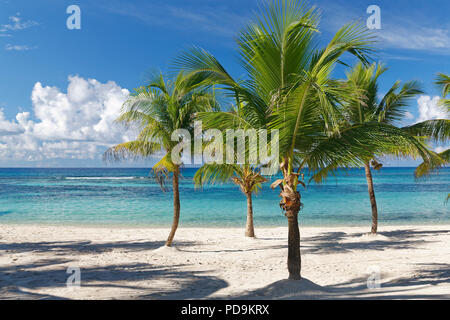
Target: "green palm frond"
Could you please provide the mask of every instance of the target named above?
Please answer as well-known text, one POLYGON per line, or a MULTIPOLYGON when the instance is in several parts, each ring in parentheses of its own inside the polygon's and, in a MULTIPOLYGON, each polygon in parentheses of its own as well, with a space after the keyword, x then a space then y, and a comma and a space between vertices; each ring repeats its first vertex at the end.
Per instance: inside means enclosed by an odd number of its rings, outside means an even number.
POLYGON ((182 70, 188 73, 190 77, 197 77, 203 81, 208 81, 211 83, 216 83, 221 84, 230 88, 234 88, 238 85, 216 58, 209 52, 201 48, 193 47, 183 53, 173 61, 173 66, 178 70, 182 70))
POLYGON ((430 140, 437 142, 442 142, 444 143, 450 140, 450 119, 438 119, 436 120, 429 120, 425 121, 409 126, 402 128, 406 131, 413 135, 424 137, 430 140))
POLYGON ((209 184, 225 183, 230 181, 239 186, 241 190, 244 194, 253 193, 258 193, 263 183, 268 180, 262 176, 257 168, 246 165, 243 166, 231 164, 205 164, 200 168, 198 169, 194 176, 194 181, 197 187, 209 184))
POLYGON ((442 73, 438 73, 437 77, 435 82, 442 91, 442 97, 445 98, 449 93, 450 95, 450 76, 446 75, 442 73))
POLYGON ((205 164, 197 170, 194 176, 193 180, 196 186, 201 186, 209 184, 223 183, 227 182, 232 178, 235 173, 240 171, 240 167, 238 165, 228 164, 205 164))
POLYGON ((442 94, 442 98, 439 102, 439 104, 446 108, 448 113, 450 113, 450 99, 446 99, 446 98, 450 93, 450 76, 440 73, 437 76, 435 83, 441 90, 442 94))
POLYGON ((376 156, 390 154, 399 157, 409 156, 416 157, 420 156, 430 168, 437 168, 445 163, 441 158, 433 152, 428 150, 420 141, 400 128, 387 124, 376 122, 367 122, 352 126, 331 137, 324 137, 322 142, 316 145, 308 154, 302 162, 301 167, 306 166, 314 173, 312 179, 317 182, 324 180, 328 174, 336 170, 340 167, 361 167, 376 156))
POLYGON ((411 100, 416 96, 423 93, 420 84, 416 81, 410 81, 406 83, 398 90, 399 86, 399 81, 394 85, 383 98, 378 107, 376 113, 378 117, 378 121, 393 124, 397 121, 404 119, 406 112, 406 108, 411 100))
MULTIPOLYGON (((430 141, 446 143, 450 138, 450 119, 438 119, 436 120, 427 120, 404 128, 404 130, 413 135, 418 136, 430 141)), ((450 91, 450 77, 441 73, 439 73, 435 83, 442 89, 442 94, 444 98, 450 91)), ((416 178, 428 175, 436 168, 425 161, 415 169, 415 174, 416 178)), ((450 149, 445 151, 438 154, 446 164, 450 164, 450 149)), ((448 111, 450 113, 450 103, 448 111)), ((443 99, 445 105, 445 99, 443 99)))
MULTIPOLYGON (((362 123, 368 121, 372 121, 376 120, 376 115, 378 106, 376 102, 377 101, 378 87, 378 79, 387 69, 385 66, 373 63, 370 67, 366 67, 361 63, 357 63, 347 74, 347 84, 353 91, 356 98, 353 100, 346 101, 345 116, 350 123, 362 123)), ((387 94, 393 90, 392 87, 387 94)))
POLYGON ((242 30, 238 38, 238 42, 241 58, 241 63, 253 83, 257 84, 257 93, 268 105, 273 94, 295 81, 296 75, 307 69, 316 44, 313 37, 317 32, 319 17, 318 10, 303 3, 293 0, 284 0, 268 3, 262 7, 259 15, 255 20, 242 30))
POLYGON ((328 77, 335 65, 345 53, 349 53, 357 57, 360 61, 366 65, 369 65, 370 55, 374 53, 374 49, 373 47, 376 42, 376 38, 374 34, 363 25, 354 21, 345 25, 339 29, 325 49, 321 53, 313 65, 312 72, 315 75, 323 77, 328 77))
POLYGON ((171 153, 166 153, 153 167, 152 169, 156 172, 162 172, 166 171, 173 172, 176 170, 176 166, 173 162, 171 157, 171 153))
POLYGON ((127 159, 139 159, 146 158, 156 153, 162 149, 160 144, 152 142, 144 141, 131 141, 129 142, 121 143, 106 150, 102 158, 106 161, 121 161, 127 159))
POLYGON ((392 124, 403 119, 406 113, 406 109, 411 99, 423 92, 419 83, 415 81, 410 81, 401 86, 400 81, 395 82, 379 102, 378 99, 378 79, 387 69, 385 66, 373 64, 368 67, 363 66, 360 62, 347 75, 347 85, 355 90, 355 94, 359 95, 358 99, 346 103, 346 117, 352 123, 362 123, 368 121, 378 121, 392 124))
MULTIPOLYGON (((436 169, 437 168, 428 162, 424 162, 418 166, 415 171, 415 177, 418 178, 429 175, 430 173, 436 169)), ((450 149, 447 149, 447 150, 440 153, 438 155, 442 160, 445 164, 450 164, 450 149)))
POLYGON ((132 158, 147 158, 163 151, 166 153, 154 167, 155 171, 167 170, 174 171, 176 167, 171 158, 172 149, 177 145, 178 141, 172 141, 172 133, 179 128, 193 132, 193 122, 197 113, 220 109, 209 84, 195 75, 190 76, 180 71, 174 78, 168 80, 161 74, 155 75, 147 86, 136 88, 122 106, 121 113, 116 121, 130 127, 134 127, 139 130, 136 140, 120 144, 107 150, 103 156, 106 161, 117 161, 132 158))

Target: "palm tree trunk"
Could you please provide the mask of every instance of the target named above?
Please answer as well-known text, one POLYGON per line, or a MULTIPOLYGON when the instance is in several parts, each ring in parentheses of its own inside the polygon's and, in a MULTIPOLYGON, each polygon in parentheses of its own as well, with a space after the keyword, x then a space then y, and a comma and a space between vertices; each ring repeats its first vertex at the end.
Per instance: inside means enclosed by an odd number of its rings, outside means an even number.
POLYGON ((179 186, 179 167, 177 166, 173 173, 173 204, 174 202, 173 211, 174 209, 173 221, 170 233, 168 238, 166 242, 166 246, 171 246, 179 223, 180 211, 180 207, 179 186))
POLYGON ((289 279, 294 280, 301 280, 301 266, 300 243, 300 234, 298 222, 298 211, 292 210, 285 212, 288 220, 288 263, 287 261, 289 275, 289 279))
POLYGON ((288 257, 287 264, 290 280, 301 280, 301 264, 300 241, 300 233, 298 221, 298 215, 302 205, 300 193, 297 190, 295 181, 298 179, 298 176, 289 172, 288 168, 287 161, 283 161, 281 168, 283 172, 284 180, 283 178, 284 184, 279 184, 281 191, 280 195, 282 199, 280 202, 280 207, 285 211, 285 215, 288 220, 288 257))
POLYGON ((378 213, 377 206, 374 189, 373 184, 372 174, 371 172, 370 165, 367 161, 365 164, 365 173, 368 187, 368 191, 371 204, 372 214, 372 224, 371 231, 372 235, 377 233, 378 223, 378 213))
POLYGON ((252 199, 252 193, 248 193, 246 194, 247 200, 247 218, 245 236, 248 237, 255 237, 253 220, 253 216, 252 199))

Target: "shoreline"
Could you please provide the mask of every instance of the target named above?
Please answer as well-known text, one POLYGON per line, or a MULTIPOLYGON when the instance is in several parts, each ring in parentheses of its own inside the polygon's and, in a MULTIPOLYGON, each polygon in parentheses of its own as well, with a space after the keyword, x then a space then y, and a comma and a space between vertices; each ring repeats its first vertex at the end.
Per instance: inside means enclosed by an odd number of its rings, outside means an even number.
POLYGON ((287 227, 255 228, 257 239, 245 239, 243 228, 204 228, 178 228, 173 248, 163 247, 170 228, 111 228, 44 226, 0 225, 0 281, 3 285, 0 289, 0 299, 238 299, 413 299, 450 298, 450 224, 435 226, 380 226, 380 233, 376 236, 367 236, 368 227, 343 227, 333 228, 301 227, 302 275, 304 279, 300 281, 287 281, 286 259, 287 255, 287 227), (68 267, 79 267, 81 272, 81 288, 67 288, 68 267), (381 288, 368 289, 367 282, 371 268, 379 271, 381 288))
MULTIPOLYGON (((42 223, 26 222, 22 223, 12 222, 0 222, 0 227, 21 227, 66 228, 89 229, 134 229, 167 230, 168 233, 170 229, 169 224, 163 226, 159 225, 119 224, 76 224, 42 223)), ((300 232, 303 229, 353 229, 362 229, 367 228, 369 232, 371 227, 370 220, 364 223, 351 225, 347 224, 342 224, 328 225, 330 224, 317 225, 303 224, 299 221, 300 232)), ((444 221, 441 223, 410 223, 406 224, 401 222, 397 224, 391 223, 378 223, 379 230, 386 228, 406 228, 429 227, 450 227, 450 221, 444 221)), ((245 222, 240 226, 197 225, 193 224, 185 225, 180 224, 177 230, 185 229, 189 229, 236 230, 245 230, 245 222)), ((287 220, 285 225, 257 225, 255 222, 255 232, 259 229, 274 229, 285 228, 287 231, 287 220)))

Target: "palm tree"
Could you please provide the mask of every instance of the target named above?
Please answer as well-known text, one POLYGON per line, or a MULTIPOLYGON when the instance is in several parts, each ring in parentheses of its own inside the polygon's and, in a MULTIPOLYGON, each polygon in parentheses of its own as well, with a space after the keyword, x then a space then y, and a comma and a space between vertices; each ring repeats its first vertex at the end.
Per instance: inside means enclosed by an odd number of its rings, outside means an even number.
MULTIPOLYGON (((198 170, 194 176, 194 181, 196 185, 213 184, 217 182, 222 183, 230 180, 235 184, 239 186, 241 190, 247 198, 247 217, 245 237, 255 237, 253 218, 253 211, 252 194, 260 191, 262 184, 268 180, 261 175, 261 168, 250 163, 250 155, 246 153, 244 156, 244 164, 205 164, 198 170)), ((238 130, 256 130, 265 126, 266 117, 265 116, 266 109, 252 108, 252 104, 246 104, 240 103, 239 94, 246 90, 240 86, 228 74, 226 83, 232 87, 226 88, 231 91, 236 101, 237 107, 233 108, 228 112, 219 111, 217 112, 201 112, 197 114, 197 119, 201 121, 205 129, 218 129, 225 133, 223 141, 227 139, 226 134, 227 130, 231 129, 238 130)), ((233 139, 233 146, 224 145, 224 149, 229 148, 233 148, 233 154, 237 155, 236 144, 241 138, 245 144, 250 143, 249 138, 236 136, 233 139)), ((221 84, 208 78, 207 79, 216 85, 221 84)), ((204 52, 204 58, 208 59, 208 54, 204 52)), ((240 162, 234 156, 235 163, 240 162)), ((199 77, 200 73, 193 73, 199 77)))
MULTIPOLYGON (((359 63, 347 74, 347 84, 358 96, 356 99, 345 105, 344 116, 348 124, 353 125, 368 122, 379 122, 393 125, 404 117, 406 112, 405 108, 410 100, 419 94, 423 93, 418 83, 414 81, 407 82, 402 87, 399 81, 395 82, 383 97, 379 100, 378 83, 379 77, 388 69, 383 66, 374 64, 367 68, 363 64, 359 63)), ((374 154, 374 158, 365 162, 364 166, 372 212, 372 221, 371 234, 376 234, 378 227, 378 212, 370 164, 375 170, 379 170, 383 166, 374 154)), ((393 153, 397 155, 401 154, 406 155, 417 155, 416 149, 410 150, 395 140, 391 147, 393 153)))
POLYGON ((238 185, 240 189, 247 199, 247 218, 245 232, 245 236, 254 238, 255 236, 253 218, 253 213, 252 194, 260 191, 262 183, 268 181, 262 175, 259 169, 248 165, 220 164, 205 164, 197 171, 194 177, 194 180, 197 185, 202 185, 207 183, 224 182, 231 180, 234 184, 238 185))
POLYGON ((170 233, 165 244, 167 246, 171 246, 179 223, 180 213, 180 195, 179 190, 180 168, 181 164, 173 158, 174 147, 179 143, 178 139, 173 139, 172 135, 175 130, 182 129, 187 130, 192 136, 193 130, 193 120, 197 112, 207 111, 217 108, 215 99, 208 86, 205 87, 203 82, 197 77, 193 76, 189 77, 180 72, 173 80, 166 80, 162 74, 158 75, 146 86, 137 88, 124 104, 118 122, 135 126, 140 130, 136 140, 119 144, 108 149, 104 155, 105 160, 121 160, 131 158, 145 158, 163 153, 162 157, 153 167, 153 171, 158 175, 166 176, 170 171, 172 175, 173 203, 173 221, 170 233))
MULTIPOLYGON (((344 53, 351 53, 366 64, 375 38, 365 27, 355 23, 345 25, 335 35, 325 48, 317 48, 318 10, 293 0, 285 0, 266 5, 258 18, 241 32, 238 42, 242 63, 245 70, 247 79, 237 84, 213 56, 201 49, 193 49, 177 60, 177 65, 184 70, 223 85, 233 93, 252 110, 266 110, 255 115, 264 115, 264 120, 254 117, 255 121, 259 121, 264 126, 279 132, 279 152, 280 168, 283 178, 275 181, 271 187, 280 187, 280 205, 288 221, 288 270, 290 279, 301 280, 300 234, 298 224, 298 215, 302 205, 299 187, 302 183, 300 170, 306 168, 314 172, 326 168, 315 175, 316 179, 324 178, 328 172, 335 170, 342 166, 361 166, 376 154, 381 152, 391 145, 392 141, 386 141, 387 137, 404 141, 404 143, 417 144, 411 137, 398 128, 385 123, 373 122, 354 125, 341 130, 341 103, 354 97, 351 90, 340 82, 331 78, 331 73, 336 64, 340 62, 344 53)), ((425 158, 427 151, 418 146, 425 158)))
MULTIPOLYGON (((268 107, 249 86, 242 82, 236 81, 225 69, 216 58, 206 51, 200 48, 193 48, 175 60, 174 65, 181 70, 186 70, 208 82, 216 88, 226 90, 235 100, 236 106, 229 111, 207 112, 201 112, 197 113, 197 119, 202 121, 204 129, 218 129, 225 133, 227 129, 242 130, 252 130, 267 129, 268 115, 268 107)), ((244 164, 205 164, 194 174, 194 182, 198 185, 222 183, 230 180, 241 188, 247 199, 247 217, 245 237, 255 237, 253 218, 252 194, 258 193, 263 183, 267 181, 260 172, 262 167, 249 163, 249 154, 247 149, 244 164)), ((234 149, 236 145, 228 146, 234 149)), ((243 143, 250 143, 247 139, 243 143)))

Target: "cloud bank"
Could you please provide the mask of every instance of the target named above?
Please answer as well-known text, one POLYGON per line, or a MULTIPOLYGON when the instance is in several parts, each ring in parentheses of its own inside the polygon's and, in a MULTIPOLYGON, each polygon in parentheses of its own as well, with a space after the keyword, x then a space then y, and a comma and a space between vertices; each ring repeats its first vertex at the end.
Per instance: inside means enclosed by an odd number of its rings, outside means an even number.
POLYGON ((114 144, 133 139, 134 133, 114 123, 119 113, 123 103, 129 95, 129 91, 119 86, 113 81, 102 83, 94 79, 87 79, 77 76, 69 76, 67 92, 63 92, 55 87, 45 86, 37 81, 32 90, 31 99, 33 107, 33 115, 28 112, 17 113, 15 120, 6 120, 2 110, 0 110, 0 161, 13 161, 17 160, 36 161, 43 161, 53 159, 100 159, 104 150, 114 144))

